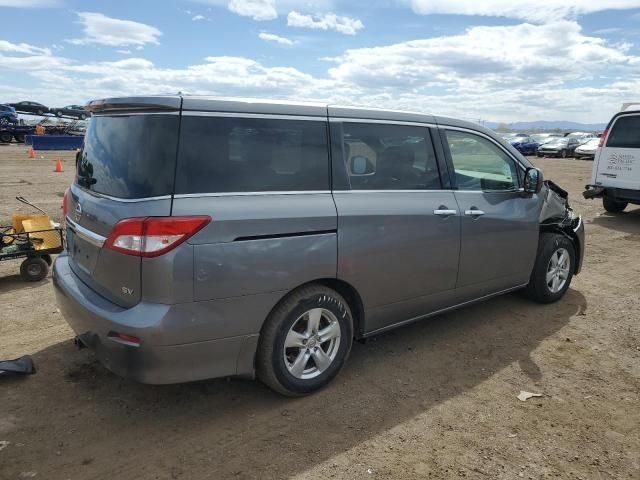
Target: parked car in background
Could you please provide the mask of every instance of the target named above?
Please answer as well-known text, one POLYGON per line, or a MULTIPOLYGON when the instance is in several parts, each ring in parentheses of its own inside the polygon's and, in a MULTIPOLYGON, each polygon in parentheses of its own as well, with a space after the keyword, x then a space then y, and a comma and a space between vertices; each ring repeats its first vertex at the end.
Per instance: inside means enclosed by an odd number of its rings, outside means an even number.
POLYGON ((9 105, 0 104, 0 124, 17 123, 18 121, 18 117, 14 108, 9 105))
POLYGON ((566 138, 573 138, 577 140, 578 140, 579 144, 583 144, 588 141, 592 138, 597 138, 596 134, 592 133, 584 132, 573 132, 566 135, 566 138))
POLYGON ((599 148, 596 153, 591 181, 583 194, 585 198, 602 198, 605 210, 612 213, 621 213, 629 203, 640 205, 640 134, 640 113, 639 104, 624 104, 621 111, 614 116, 600 138, 599 148))
POLYGON ((599 143, 599 138, 591 138, 586 141, 577 147, 574 152, 574 158, 578 159, 582 159, 593 160, 595 156, 599 143))
POLYGON ((14 107, 17 112, 22 113, 41 115, 49 112, 49 108, 42 104, 36 102, 26 101, 21 102, 7 104, 14 107))
POLYGON ((524 155, 536 155, 537 151, 540 144, 533 139, 532 137, 523 135, 523 136, 518 135, 509 139, 509 143, 517 150, 524 155))
POLYGON ((474 123, 422 114, 276 101, 177 96, 103 99, 87 105, 93 114, 78 161, 75 179, 65 194, 63 212, 67 224, 66 251, 55 260, 53 280, 59 307, 81 343, 91 348, 103 364, 117 374, 147 383, 175 383, 235 375, 256 376, 277 392, 295 396, 312 393, 330 382, 345 364, 353 342, 449 310, 521 288, 534 300, 547 304, 562 299, 582 265, 585 231, 580 217, 569 207, 567 192, 542 178, 542 172, 493 132, 474 123))
POLYGON ((577 139, 569 137, 565 137, 561 138, 555 138, 538 147, 537 153, 538 157, 543 157, 545 156, 566 158, 572 156, 575 150, 580 144, 580 143, 577 139))
POLYGON ((83 106, 79 105, 68 105, 64 107, 50 108, 50 113, 52 113, 59 117, 66 116, 75 118, 83 120, 89 117, 90 113, 85 110, 83 106))
POLYGON ((538 134, 534 134, 530 135, 534 140, 540 144, 546 143, 547 142, 553 138, 562 137, 563 137, 563 135, 559 133, 536 133, 538 134))

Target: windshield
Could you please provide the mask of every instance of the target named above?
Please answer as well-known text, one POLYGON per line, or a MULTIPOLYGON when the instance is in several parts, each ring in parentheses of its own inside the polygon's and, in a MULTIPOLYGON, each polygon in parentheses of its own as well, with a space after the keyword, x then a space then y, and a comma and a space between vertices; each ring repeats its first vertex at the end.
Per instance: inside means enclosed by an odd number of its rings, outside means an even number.
POLYGON ((553 138, 544 144, 547 145, 567 145, 568 141, 566 138, 553 138))
POLYGON ((599 144, 599 138, 592 138, 582 145, 582 147, 590 147, 588 148, 597 147, 599 144))
POLYGON ((177 141, 178 115, 124 115, 122 116, 94 116, 89 120, 84 142, 84 147, 78 162, 76 183, 86 189, 118 198, 144 198, 168 195, 173 192, 173 186, 177 141))

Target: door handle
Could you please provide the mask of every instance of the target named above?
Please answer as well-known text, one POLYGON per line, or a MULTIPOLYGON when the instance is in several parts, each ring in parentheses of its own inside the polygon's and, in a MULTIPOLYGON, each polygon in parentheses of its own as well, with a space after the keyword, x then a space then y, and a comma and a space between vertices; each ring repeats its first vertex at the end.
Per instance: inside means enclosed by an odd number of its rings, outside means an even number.
POLYGON ((470 209, 465 210, 465 215, 469 216, 478 217, 486 214, 485 213, 485 212, 474 207, 473 207, 470 209))
POLYGON ((437 209, 434 210, 434 214, 438 216, 444 217, 448 217, 453 215, 457 215, 457 211, 458 210, 442 208, 437 209))

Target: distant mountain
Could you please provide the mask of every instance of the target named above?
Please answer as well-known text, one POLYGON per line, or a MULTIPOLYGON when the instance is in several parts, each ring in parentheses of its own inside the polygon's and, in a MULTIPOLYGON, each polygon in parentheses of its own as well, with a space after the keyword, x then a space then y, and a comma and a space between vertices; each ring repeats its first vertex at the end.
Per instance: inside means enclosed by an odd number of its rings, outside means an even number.
POLYGON ((601 131, 605 129, 606 123, 587 124, 569 121, 546 121, 542 120, 539 121, 507 123, 487 122, 484 124, 489 128, 494 129, 503 126, 513 130, 552 130, 559 129, 565 131, 601 131))

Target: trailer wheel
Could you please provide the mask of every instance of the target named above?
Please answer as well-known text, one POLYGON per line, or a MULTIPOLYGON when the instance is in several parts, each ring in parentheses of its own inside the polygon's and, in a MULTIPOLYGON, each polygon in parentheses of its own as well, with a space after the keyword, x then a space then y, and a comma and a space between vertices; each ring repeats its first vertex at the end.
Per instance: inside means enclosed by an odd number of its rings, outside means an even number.
POLYGON ((26 281, 34 282, 43 280, 48 275, 49 267, 46 261, 40 257, 30 257, 23 261, 20 268, 20 276, 26 281))
POLYGON ((0 134, 0 143, 10 143, 12 139, 12 134, 8 131, 1 131, 0 134))

